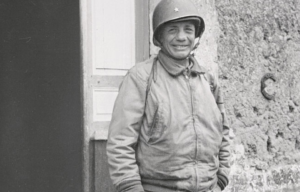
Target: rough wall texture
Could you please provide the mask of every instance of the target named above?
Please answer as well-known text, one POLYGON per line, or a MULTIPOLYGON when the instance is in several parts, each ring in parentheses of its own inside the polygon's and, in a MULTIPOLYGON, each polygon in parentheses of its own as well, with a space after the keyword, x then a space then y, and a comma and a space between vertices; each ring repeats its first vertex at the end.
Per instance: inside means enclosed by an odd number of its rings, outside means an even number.
POLYGON ((299 81, 300 71, 300 0, 267 0, 263 1, 257 0, 248 1, 244 0, 215 0, 221 34, 218 41, 218 53, 219 79, 222 84, 226 101, 227 110, 235 135, 233 146, 233 158, 234 164, 232 172, 231 184, 226 191, 300 191, 300 163, 300 85, 299 81), (266 91, 271 94, 276 93, 274 100, 268 100, 261 94, 261 78, 267 73, 272 73, 276 78, 276 82, 268 80, 266 91))

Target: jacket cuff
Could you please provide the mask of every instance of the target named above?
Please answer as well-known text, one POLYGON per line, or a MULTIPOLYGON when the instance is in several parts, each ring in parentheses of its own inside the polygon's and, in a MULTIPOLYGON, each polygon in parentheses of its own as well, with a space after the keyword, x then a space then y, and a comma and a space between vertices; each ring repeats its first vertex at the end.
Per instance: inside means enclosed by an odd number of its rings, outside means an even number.
POLYGON ((141 184, 141 181, 137 180, 133 180, 128 181, 125 181, 118 185, 120 186, 117 187, 117 191, 120 192, 144 192, 144 190, 141 184))
POLYGON ((217 183, 221 189, 222 190, 226 189, 225 188, 228 184, 228 180, 225 176, 221 175, 218 175, 218 182, 217 183))

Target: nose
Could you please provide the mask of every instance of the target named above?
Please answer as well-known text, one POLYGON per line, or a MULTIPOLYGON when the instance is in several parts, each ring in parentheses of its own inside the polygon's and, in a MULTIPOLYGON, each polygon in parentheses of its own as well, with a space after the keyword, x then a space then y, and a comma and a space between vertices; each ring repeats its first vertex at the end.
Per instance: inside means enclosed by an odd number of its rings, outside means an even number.
POLYGON ((185 31, 181 29, 181 30, 178 31, 176 38, 178 41, 182 41, 186 40, 186 35, 185 31))

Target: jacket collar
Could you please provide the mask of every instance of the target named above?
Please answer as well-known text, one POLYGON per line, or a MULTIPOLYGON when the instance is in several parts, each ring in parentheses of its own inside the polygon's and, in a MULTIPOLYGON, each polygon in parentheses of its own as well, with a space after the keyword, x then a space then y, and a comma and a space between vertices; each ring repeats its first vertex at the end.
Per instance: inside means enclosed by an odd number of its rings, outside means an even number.
POLYGON ((204 74, 206 71, 203 67, 199 65, 195 58, 192 56, 189 57, 190 65, 189 67, 188 66, 184 66, 181 64, 180 64, 173 59, 169 57, 164 53, 161 51, 159 51, 158 55, 158 59, 161 64, 168 73, 174 76, 177 76, 183 73, 187 68, 191 68, 190 69, 191 73, 202 74, 204 74))

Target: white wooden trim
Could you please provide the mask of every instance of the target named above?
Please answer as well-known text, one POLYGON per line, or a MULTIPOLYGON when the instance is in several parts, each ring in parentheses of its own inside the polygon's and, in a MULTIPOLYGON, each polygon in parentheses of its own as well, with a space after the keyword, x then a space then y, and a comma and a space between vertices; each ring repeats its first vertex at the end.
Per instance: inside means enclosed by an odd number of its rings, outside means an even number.
POLYGON ((110 121, 112 116, 113 106, 114 108, 114 103, 118 94, 118 88, 112 87, 103 87, 101 88, 94 88, 93 91, 93 122, 102 121, 110 121))
POLYGON ((90 137, 88 125, 89 120, 88 117, 88 106, 85 102, 89 99, 88 88, 89 81, 88 83, 87 75, 89 68, 89 57, 90 59, 89 50, 89 27, 88 20, 89 18, 88 13, 90 12, 88 4, 89 4, 89 0, 80 0, 80 5, 81 37, 81 54, 82 78, 82 91, 83 99, 82 97, 83 107, 83 128, 84 126, 83 135, 83 149, 82 147, 83 153, 83 192, 92 192, 92 177, 90 153, 89 154, 90 149, 89 140, 90 142, 90 137))
POLYGON ((96 69, 95 73, 98 75, 103 76, 125 76, 127 74, 128 70, 126 69, 96 69))

